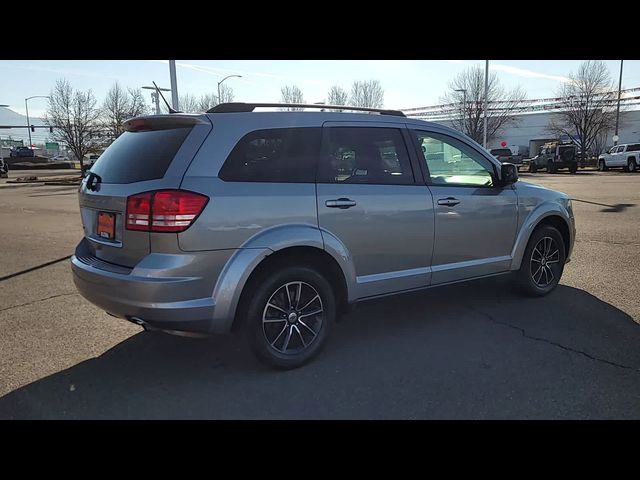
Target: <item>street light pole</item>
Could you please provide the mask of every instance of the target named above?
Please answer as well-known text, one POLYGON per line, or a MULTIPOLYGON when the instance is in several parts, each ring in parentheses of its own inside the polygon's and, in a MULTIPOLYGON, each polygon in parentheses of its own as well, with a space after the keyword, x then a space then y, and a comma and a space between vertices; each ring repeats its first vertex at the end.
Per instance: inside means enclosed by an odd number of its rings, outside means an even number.
POLYGON ((222 103, 221 98, 221 84, 226 80, 233 77, 242 78, 242 76, 240 75, 229 75, 218 82, 217 86, 218 88, 218 102, 219 104, 222 103))
POLYGON ((618 139, 619 116, 620 112, 621 89, 622 76, 623 72, 623 60, 621 60, 620 67, 619 85, 617 103, 616 120, 615 133, 614 137, 615 137, 614 145, 617 145, 618 139))
POLYGON ((465 130, 466 130, 465 120, 466 114, 466 89, 458 89, 454 90, 457 92, 461 92, 463 93, 462 114, 462 133, 466 134, 465 130))
POLYGON ((28 100, 35 98, 51 98, 48 96, 32 96, 25 99, 25 106, 27 122, 27 127, 29 139, 29 148, 31 148, 32 144, 31 132, 29 115, 28 110, 28 100))
POLYGON ((484 118, 483 125, 484 123, 483 145, 487 149, 487 120, 488 98, 488 80, 489 66, 489 62, 490 61, 486 60, 485 67, 485 77, 484 100, 484 118))
POLYGON ((172 99, 172 105, 173 109, 177 111, 179 110, 179 106, 177 86, 176 67, 175 60, 169 60, 170 72, 170 79, 172 99))

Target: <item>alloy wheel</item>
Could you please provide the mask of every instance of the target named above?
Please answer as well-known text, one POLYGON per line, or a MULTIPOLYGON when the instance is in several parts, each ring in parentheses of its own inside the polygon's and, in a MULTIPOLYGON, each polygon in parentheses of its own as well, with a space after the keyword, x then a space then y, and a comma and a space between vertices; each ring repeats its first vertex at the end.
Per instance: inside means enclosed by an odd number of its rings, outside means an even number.
POLYGON ((530 267, 531 277, 533 281, 538 287, 543 288, 548 287, 560 273, 560 251, 553 238, 546 236, 541 239, 532 250, 530 262, 530 267))
POLYGON ((281 354, 292 355, 298 354, 309 347, 316 339, 321 329, 324 318, 324 309, 321 297, 314 287, 305 282, 297 281, 287 283, 276 289, 267 302, 263 311, 262 324, 263 333, 270 347, 281 354))

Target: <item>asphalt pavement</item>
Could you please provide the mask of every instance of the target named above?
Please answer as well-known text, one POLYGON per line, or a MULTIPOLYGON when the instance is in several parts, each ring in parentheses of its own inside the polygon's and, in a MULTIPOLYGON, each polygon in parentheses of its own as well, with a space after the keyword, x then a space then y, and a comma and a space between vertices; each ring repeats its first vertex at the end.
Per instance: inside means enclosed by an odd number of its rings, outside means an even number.
POLYGON ((545 298, 525 298, 512 291, 506 277, 500 277, 379 300, 360 306, 334 327, 327 347, 313 363, 291 372, 272 371, 253 359, 240 335, 193 339, 143 332, 139 327, 108 316, 76 294, 67 258, 82 235, 75 187, 0 188, 0 279, 0 409, 1 419, 163 418, 296 419, 354 418, 363 419, 605 419, 640 418, 640 303, 638 296, 640 226, 640 174, 580 171, 577 175, 521 174, 521 181, 533 181, 569 193, 574 199, 578 234, 572 261, 567 265, 560 286, 545 298))

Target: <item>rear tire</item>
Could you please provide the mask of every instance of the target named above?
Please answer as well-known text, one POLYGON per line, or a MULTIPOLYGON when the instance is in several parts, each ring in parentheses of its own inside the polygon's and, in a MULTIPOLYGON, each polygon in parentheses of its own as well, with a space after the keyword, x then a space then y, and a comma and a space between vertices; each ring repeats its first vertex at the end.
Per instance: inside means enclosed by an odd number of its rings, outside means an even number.
POLYGON ((556 173, 556 167, 554 163, 550 160, 547 163, 547 173, 553 174, 556 173))
POLYGON ((569 171, 571 174, 575 174, 576 173, 578 168, 577 163, 572 163, 569 167, 569 171))
POLYGON ((530 173, 536 173, 537 171, 537 165, 534 161, 532 164, 531 162, 529 169, 530 173))
POLYGON ((557 285, 563 272, 566 255, 563 238, 556 228, 546 225, 537 228, 532 234, 525 250, 520 268, 515 274, 515 284, 520 291, 530 296, 542 296, 551 292, 557 285))
POLYGON ((628 161, 627 170, 629 172, 635 172, 637 168, 636 162, 635 159, 631 159, 628 161))
POLYGON ((302 366, 318 354, 326 342, 332 324, 336 319, 336 305, 335 294, 331 286, 324 276, 312 268, 301 266, 286 265, 265 272, 245 287, 250 289, 245 302, 240 311, 243 316, 245 332, 251 349, 258 359, 270 366, 282 369, 290 369, 302 366))

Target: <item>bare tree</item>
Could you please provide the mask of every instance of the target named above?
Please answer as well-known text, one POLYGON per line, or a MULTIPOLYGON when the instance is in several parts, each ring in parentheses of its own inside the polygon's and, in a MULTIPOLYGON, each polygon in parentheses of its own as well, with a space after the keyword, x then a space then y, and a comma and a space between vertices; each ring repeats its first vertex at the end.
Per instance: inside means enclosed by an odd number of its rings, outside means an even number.
POLYGON ((347 105, 348 101, 348 93, 339 86, 335 85, 330 88, 328 94, 328 98, 327 103, 331 105, 347 105))
MULTIPOLYGON (((453 128, 460 130, 478 143, 482 144, 484 135, 484 96, 485 74, 483 67, 475 66, 467 69, 456 76, 449 84, 449 90, 442 99, 443 103, 459 104, 458 112, 451 120, 453 128)), ((515 116, 517 107, 522 106, 526 97, 524 90, 520 86, 508 91, 499 83, 496 73, 490 73, 488 81, 487 99, 488 103, 487 120, 487 142, 491 142, 505 127, 516 125, 520 120, 515 116)))
MULTIPOLYGON (((302 92, 299 87, 295 86, 285 86, 281 88, 281 103, 305 103, 302 92)), ((285 107, 280 110, 290 111, 303 110, 302 108, 296 107, 285 107)))
POLYGON ((129 88, 128 91, 130 98, 129 118, 136 117, 136 116, 145 115, 149 113, 149 107, 146 102, 142 90, 139 88, 133 89, 129 88))
POLYGON ((552 133, 570 136, 579 147, 583 160, 587 153, 599 149, 595 144, 602 143, 602 136, 606 137, 611 129, 615 124, 617 89, 604 62, 590 60, 581 63, 576 74, 569 74, 569 81, 561 85, 556 95, 561 98, 561 111, 550 120, 547 129, 552 133))
POLYGON ((384 104, 384 90, 378 80, 371 80, 367 81, 353 81, 349 105, 360 107, 377 108, 382 108, 384 104))
POLYGON ((187 93, 185 94, 179 95, 179 101, 180 111, 187 113, 199 113, 199 102, 195 96, 187 93))
POLYGON ((123 124, 127 119, 147 113, 148 109, 140 89, 132 89, 124 90, 117 81, 108 91, 103 102, 101 110, 101 122, 107 142, 113 141, 121 135, 124 131, 123 124))
POLYGON ((221 103, 228 103, 233 102, 234 98, 234 94, 233 89, 231 86, 224 84, 223 83, 220 87, 220 97, 218 100, 218 104, 221 103))
POLYGON ((100 116, 100 110, 97 106, 97 102, 91 90, 85 92, 74 90, 68 80, 62 79, 57 81, 50 93, 47 110, 44 120, 47 125, 54 127, 52 136, 58 141, 66 144, 71 151, 80 162, 81 171, 83 171, 83 159, 86 154, 93 151, 100 146, 100 137, 98 127, 98 120, 100 116))
POLYGON ((603 129, 597 136, 595 140, 591 149, 587 153, 592 157, 597 157, 601 154, 605 152, 607 145, 608 136, 609 130, 605 130, 603 129))
POLYGON ((218 100, 216 95, 212 94, 205 94, 200 97, 198 103, 197 112, 203 113, 207 111, 217 105, 218 105, 218 100))

